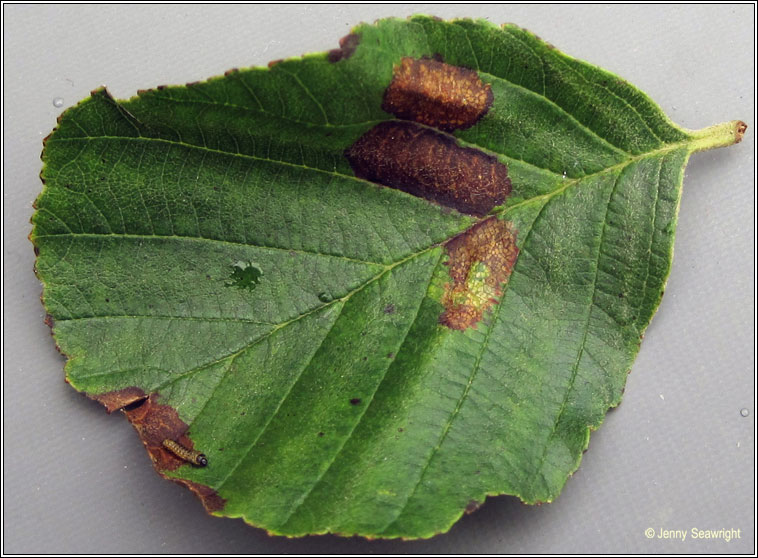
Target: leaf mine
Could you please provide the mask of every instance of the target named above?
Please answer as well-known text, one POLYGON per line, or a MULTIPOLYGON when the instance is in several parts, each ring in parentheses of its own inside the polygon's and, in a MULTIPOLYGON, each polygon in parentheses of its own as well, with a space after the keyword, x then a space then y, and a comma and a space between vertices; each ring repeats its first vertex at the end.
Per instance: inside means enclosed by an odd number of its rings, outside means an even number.
POLYGON ((132 386, 120 390, 116 390, 99 394, 88 394, 90 398, 94 399, 103 405, 108 413, 125 408, 146 398, 145 392, 140 388, 132 386))
POLYGON ((491 86, 483 83, 476 72, 467 68, 450 65, 432 58, 417 59, 404 57, 394 71, 393 80, 385 92, 382 109, 401 119, 415 121, 445 131, 470 128, 489 111, 493 101, 491 86))
POLYGON ((188 425, 181 420, 176 410, 169 405, 157 403, 158 398, 157 394, 152 394, 137 408, 125 411, 127 418, 138 432, 157 469, 161 471, 173 471, 183 465, 184 461, 178 457, 164 446, 164 440, 173 440, 190 450, 194 449, 194 443, 187 435, 188 425))
POLYGON ((212 513, 223 509, 225 501, 215 490, 200 483, 179 478, 171 477, 166 477, 166 472, 175 471, 187 463, 166 445, 166 440, 172 440, 190 453, 194 448, 194 441, 187 436, 188 425, 181 420, 177 411, 169 405, 157 403, 159 396, 152 393, 140 406, 130 410, 124 410, 125 415, 140 437, 155 467, 159 474, 192 490, 200 499, 207 510, 212 513))
POLYGON ((378 124, 363 135, 346 151, 346 155, 356 175, 367 180, 392 187, 468 214, 478 216, 486 215, 493 207, 502 204, 512 189, 506 166, 494 157, 477 149, 459 146, 452 137, 408 121, 389 121, 378 124))
POLYGON ((509 278, 518 255, 515 234, 511 231, 510 224, 491 216, 448 242, 446 248, 449 258, 447 264, 452 281, 446 284, 442 302, 446 309, 440 317, 440 323, 452 329, 461 330, 473 327, 481 320, 485 310, 494 305, 502 294, 502 288, 509 278))

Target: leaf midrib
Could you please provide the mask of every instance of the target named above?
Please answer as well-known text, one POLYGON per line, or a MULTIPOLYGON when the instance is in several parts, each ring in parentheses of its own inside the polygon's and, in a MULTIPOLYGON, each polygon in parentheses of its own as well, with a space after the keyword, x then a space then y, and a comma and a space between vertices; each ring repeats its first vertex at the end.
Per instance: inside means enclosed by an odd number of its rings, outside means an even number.
MULTIPOLYGON (((382 185, 356 176, 281 160, 267 158, 241 153, 235 153, 175 140, 143 136, 126 136, 101 135, 51 139, 48 144, 55 142, 68 142, 98 140, 133 141, 137 142, 142 141, 163 143, 228 156, 237 157, 276 164, 327 174, 341 178, 355 181, 376 187, 382 185)), ((515 208, 544 199, 548 199, 562 192, 569 187, 590 178, 620 169, 636 161, 646 158, 665 154, 680 148, 693 146, 698 139, 693 138, 679 142, 669 143, 660 148, 629 157, 618 163, 604 168, 598 171, 575 178, 566 178, 564 185, 550 192, 531 197, 511 206, 505 205, 491 211, 488 215, 504 215, 515 208)), ((398 195, 416 197, 399 190, 394 190, 398 195)), ((551 170, 538 167, 542 170, 555 174, 551 170)), ((489 152, 486 149, 476 146, 484 152, 489 152)), ((464 145, 468 143, 455 138, 464 145)))
MULTIPOLYGON (((483 218, 472 224, 472 226, 493 215, 503 218, 512 211, 521 207, 541 202, 545 203, 557 195, 587 179, 607 173, 617 171, 638 160, 665 154, 680 148, 691 147, 695 140, 687 140, 682 142, 670 143, 661 148, 630 157, 624 161, 601 170, 578 178, 565 179, 565 184, 553 191, 523 200, 513 205, 507 205, 496 208, 483 218)), ((293 163, 238 153, 234 153, 162 138, 118 136, 109 136, 104 135, 72 138, 59 138, 54 141, 83 141, 99 139, 110 139, 120 141, 145 141, 166 143, 203 151, 208 151, 220 154, 270 162, 328 174, 370 185, 376 187, 376 183, 353 176, 293 163)), ((288 248, 256 245, 209 238, 184 235, 149 235, 110 233, 76 233, 72 231, 67 233, 43 235, 30 235, 33 241, 39 238, 64 237, 117 237, 141 239, 174 239, 205 240, 215 242, 222 242, 264 249, 289 250, 288 248)), ((398 265, 444 244, 461 232, 449 238, 432 244, 416 252, 412 252, 400 259, 388 264, 355 259, 344 256, 315 253, 311 254, 340 258, 367 265, 384 266, 383 270, 337 300, 346 300, 361 289, 398 265)), ((397 195, 415 197, 399 190, 394 190, 397 195)), ((290 322, 283 322, 275 327, 280 327, 290 322)), ((99 315, 95 317, 110 317, 107 315, 99 315)), ((306 315, 307 313, 294 318, 293 320, 306 315)))

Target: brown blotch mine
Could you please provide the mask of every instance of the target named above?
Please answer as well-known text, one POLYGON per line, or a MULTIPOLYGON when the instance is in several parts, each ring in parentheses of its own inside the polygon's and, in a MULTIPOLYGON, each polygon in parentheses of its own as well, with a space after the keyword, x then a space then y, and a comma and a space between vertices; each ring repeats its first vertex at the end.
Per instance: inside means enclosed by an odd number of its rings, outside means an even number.
POLYGON ((449 274, 452 281, 446 284, 442 300, 445 310, 439 318, 440 323, 452 329, 461 331, 476 325, 482 318, 485 311, 497 302, 497 298, 502 294, 502 287, 508 280, 518 255, 515 234, 510 228, 509 223, 491 217, 475 225, 463 233, 450 240, 447 244, 449 274))
POLYGON ((359 138, 345 153, 356 175, 361 178, 395 188, 471 215, 484 216, 494 207, 502 203, 511 191, 511 184, 506 166, 494 157, 476 149, 459 146, 453 138, 411 122, 397 121, 386 121, 376 125, 359 138))
POLYGON ((382 109, 402 119, 411 120, 447 131, 469 128, 487 113, 493 102, 493 96, 490 85, 483 83, 476 72, 467 68, 450 65, 433 58, 416 59, 405 56, 394 70, 392 81, 384 94, 382 109))
POLYGON ((99 394, 87 394, 88 397, 97 401, 105 406, 106 410, 109 414, 115 411, 126 407, 146 398, 145 392, 141 389, 137 387, 128 387, 123 389, 99 394))
POLYGON ((190 450, 194 449, 194 442, 185 434, 189 426, 181 420, 176 410, 170 406, 157 403, 157 394, 151 394, 141 406, 131 410, 125 410, 126 417, 136 429, 157 469, 162 470, 175 470, 186 462, 175 455, 163 446, 163 441, 167 439, 175 441, 190 450))
POLYGON ((329 62, 334 63, 351 57, 355 51, 360 42, 360 36, 352 33, 341 38, 339 41, 340 48, 331 50, 327 53, 327 58, 329 62))
POLYGON ((157 403, 158 394, 151 394, 142 405, 131 410, 123 410, 126 416, 139 435, 158 473, 170 480, 188 488, 198 496, 208 512, 214 512, 224 508, 225 501, 216 491, 209 487, 192 481, 167 477, 163 475, 163 471, 173 471, 186 463, 163 446, 163 441, 167 439, 173 440, 190 450, 194 449, 194 442, 185 434, 189 426, 181 420, 176 410, 171 406, 157 403))
POLYGON ((122 409, 127 418, 139 435, 158 473, 165 478, 188 488, 198 496, 209 514, 220 510, 225 506, 225 500, 210 487, 188 480, 166 477, 164 472, 175 470, 186 463, 162 445, 165 440, 173 440, 190 450, 194 449, 194 442, 185 434, 189 426, 181 420, 176 410, 170 406, 157 403, 157 394, 146 395, 143 390, 137 387, 129 387, 120 390, 99 394, 87 394, 87 396, 102 403, 110 414, 114 410, 122 409))

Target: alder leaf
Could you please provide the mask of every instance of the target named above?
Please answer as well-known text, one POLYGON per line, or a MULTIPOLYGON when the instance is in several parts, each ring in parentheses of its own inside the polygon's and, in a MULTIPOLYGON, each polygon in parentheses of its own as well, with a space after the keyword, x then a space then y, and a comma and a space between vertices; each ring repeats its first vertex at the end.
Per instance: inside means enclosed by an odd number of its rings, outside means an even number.
POLYGON ((473 511, 490 495, 511 493, 527 503, 551 502, 580 462, 591 432, 618 401, 644 331, 660 301, 670 265, 684 167, 691 152, 738 143, 746 126, 737 120, 695 132, 675 126, 647 96, 615 75, 567 56, 523 29, 467 20, 448 22, 422 16, 358 26, 335 50, 225 74, 204 82, 144 91, 128 101, 115 101, 103 88, 64 114, 44 145, 43 192, 36 202, 32 235, 45 305, 58 347, 67 356, 66 381, 112 410, 123 409, 142 439, 159 473, 194 490, 212 514, 240 518, 272 533, 293 536, 318 533, 418 539, 446 531, 465 512, 473 511))

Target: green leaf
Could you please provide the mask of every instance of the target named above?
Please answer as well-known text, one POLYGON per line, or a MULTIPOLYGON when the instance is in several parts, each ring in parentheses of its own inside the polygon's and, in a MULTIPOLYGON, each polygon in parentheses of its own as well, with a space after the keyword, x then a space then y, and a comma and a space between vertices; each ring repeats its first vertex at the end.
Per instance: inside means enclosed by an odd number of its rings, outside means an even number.
POLYGON ((64 113, 44 149, 44 189, 37 201, 31 237, 39 256, 35 268, 44 285, 44 301, 71 385, 114 410, 124 408, 161 474, 194 490, 213 514, 241 518, 272 533, 295 536, 313 533, 415 538, 442 532, 492 494, 513 494, 528 503, 552 501, 579 463, 590 433, 619 400, 642 335, 659 303, 669 271, 684 167, 691 152, 739 142, 746 126, 736 121, 695 132, 676 127, 647 96, 616 76, 564 55, 522 28, 466 20, 446 22, 422 16, 358 26, 336 50, 226 74, 206 82, 146 91, 127 101, 116 101, 103 89, 64 113), (207 467, 194 466, 190 449, 207 455, 207 467))

